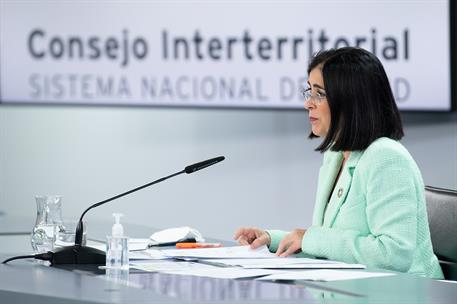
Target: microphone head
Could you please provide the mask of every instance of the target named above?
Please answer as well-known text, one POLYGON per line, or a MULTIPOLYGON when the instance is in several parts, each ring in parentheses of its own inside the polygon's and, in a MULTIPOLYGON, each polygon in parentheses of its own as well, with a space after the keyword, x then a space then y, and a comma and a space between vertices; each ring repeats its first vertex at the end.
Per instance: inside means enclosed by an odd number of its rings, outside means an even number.
POLYGON ((196 163, 188 166, 184 168, 185 173, 189 174, 205 168, 215 164, 224 160, 225 158, 224 156, 220 156, 218 157, 212 158, 207 160, 196 163))

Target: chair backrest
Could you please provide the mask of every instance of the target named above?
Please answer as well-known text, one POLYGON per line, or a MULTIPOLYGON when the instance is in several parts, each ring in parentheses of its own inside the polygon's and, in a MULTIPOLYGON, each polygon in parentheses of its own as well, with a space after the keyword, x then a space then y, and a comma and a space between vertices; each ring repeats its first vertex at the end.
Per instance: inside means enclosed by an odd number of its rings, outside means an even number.
POLYGON ((425 192, 430 232, 434 252, 438 258, 446 279, 451 280, 457 280, 457 191, 429 186, 425 186, 425 192))

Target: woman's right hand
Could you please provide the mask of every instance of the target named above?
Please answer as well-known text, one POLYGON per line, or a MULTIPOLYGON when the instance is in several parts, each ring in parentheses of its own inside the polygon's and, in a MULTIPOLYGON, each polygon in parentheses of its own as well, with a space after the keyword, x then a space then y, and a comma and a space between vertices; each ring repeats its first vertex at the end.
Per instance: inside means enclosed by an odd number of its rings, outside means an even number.
POLYGON ((235 232, 234 239, 238 240, 239 244, 244 245, 250 245, 251 248, 254 249, 259 247, 265 245, 269 246, 271 241, 270 235, 264 230, 257 228, 240 228, 235 232))

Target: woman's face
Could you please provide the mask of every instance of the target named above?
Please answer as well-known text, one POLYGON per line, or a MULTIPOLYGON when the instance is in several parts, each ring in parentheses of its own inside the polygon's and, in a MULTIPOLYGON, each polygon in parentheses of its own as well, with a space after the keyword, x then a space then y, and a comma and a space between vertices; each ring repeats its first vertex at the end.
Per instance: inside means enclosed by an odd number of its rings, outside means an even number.
POLYGON ((326 98, 326 94, 321 70, 321 65, 319 65, 310 72, 308 79, 308 84, 311 94, 311 98, 305 101, 305 107, 309 112, 309 118, 311 125, 313 134, 320 137, 325 137, 327 134, 330 126, 330 122, 331 118, 329 106, 326 98))

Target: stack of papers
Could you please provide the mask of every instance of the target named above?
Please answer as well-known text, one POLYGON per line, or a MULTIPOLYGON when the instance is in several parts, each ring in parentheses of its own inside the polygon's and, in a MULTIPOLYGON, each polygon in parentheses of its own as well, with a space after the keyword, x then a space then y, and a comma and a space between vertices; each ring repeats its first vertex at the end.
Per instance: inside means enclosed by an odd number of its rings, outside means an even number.
MULTIPOLYGON (((278 257, 269 251, 265 245, 254 250, 247 246, 240 246, 213 248, 181 249, 143 249, 149 240, 139 239, 129 243, 133 250, 129 252, 131 267, 150 272, 160 272, 164 273, 228 279, 247 278, 256 278, 262 280, 301 280, 324 281, 347 280, 394 275, 393 273, 385 273, 347 270, 350 269, 364 269, 365 265, 357 264, 349 264, 336 261, 317 259, 293 257, 278 257)), ((104 243, 98 247, 104 247, 104 243)))
POLYGON ((186 249, 166 249, 162 250, 152 249, 136 252, 130 252, 131 259, 133 260, 132 254, 136 255, 137 261, 132 263, 131 267, 150 272, 161 272, 171 274, 177 274, 229 279, 257 277, 263 280, 304 280, 325 281, 364 278, 391 275, 391 273, 377 273, 343 270, 347 269, 364 269, 365 265, 357 264, 349 264, 328 260, 292 257, 278 257, 272 253, 264 246, 254 250, 247 246, 235 246, 231 247, 186 249))
POLYGON ((225 266, 225 267, 236 266, 248 269, 363 269, 366 267, 361 264, 349 264, 340 262, 325 260, 305 258, 286 257, 284 258, 274 257, 276 258, 250 259, 204 259, 199 261, 201 262, 210 263, 214 265, 225 266))
POLYGON ((256 249, 251 249, 250 246, 234 246, 232 247, 206 248, 188 249, 176 249, 160 250, 164 255, 173 258, 203 259, 224 258, 230 259, 234 258, 253 259, 269 258, 276 257, 275 254, 271 253, 265 245, 256 249))
POLYGON ((361 271, 334 270, 311 270, 307 271, 284 272, 268 275, 257 279, 260 280, 301 280, 322 281, 326 281, 349 280, 367 278, 375 277, 390 276, 395 274, 393 273, 367 272, 361 271))
POLYGON ((191 260, 196 260, 208 264, 227 267, 241 267, 247 269, 364 269, 366 266, 359 264, 349 264, 333 261, 317 259, 290 257, 278 257, 274 254, 270 252, 265 245, 254 250, 247 246, 235 246, 233 247, 190 249, 184 250, 179 249, 161 250, 162 254, 171 258, 177 258, 191 260))
POLYGON ((170 258, 164 255, 160 250, 152 249, 145 249, 147 250, 137 251, 129 251, 129 260, 159 260, 170 259, 170 258))
MULTIPOLYGON (((346 269, 365 269, 365 265, 357 264, 349 264, 341 262, 321 259, 291 257, 279 257, 269 251, 266 245, 253 250, 248 246, 240 246, 209 248, 175 249, 159 249, 164 247, 149 248, 152 246, 169 245, 184 241, 205 242, 202 234, 195 229, 186 226, 162 230, 154 233, 147 239, 129 239, 129 253, 130 267, 149 272, 158 272, 171 274, 188 275, 227 279, 248 278, 257 278, 263 280, 305 280, 322 281, 345 280, 394 275, 390 273, 384 273, 360 271, 350 271, 346 269)), ((89 246, 105 251, 106 244, 89 242, 89 246)))
POLYGON ((143 262, 132 263, 130 267, 150 272, 160 272, 170 274, 175 274, 197 276, 216 278, 229 279, 247 278, 260 277, 277 273, 275 270, 257 269, 245 269, 237 267, 222 268, 195 262, 175 261, 166 260, 164 261, 153 261, 145 263, 143 262))

